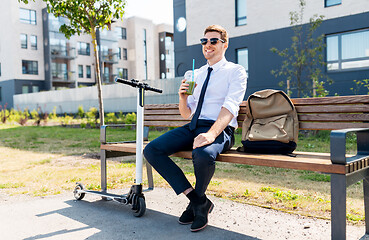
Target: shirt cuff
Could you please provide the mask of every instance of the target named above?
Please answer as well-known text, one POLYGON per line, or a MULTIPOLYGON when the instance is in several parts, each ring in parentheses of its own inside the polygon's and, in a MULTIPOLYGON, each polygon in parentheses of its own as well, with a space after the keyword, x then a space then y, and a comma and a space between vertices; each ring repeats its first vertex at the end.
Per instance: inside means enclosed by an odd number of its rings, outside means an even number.
POLYGON ((187 119, 191 119, 191 118, 194 114, 196 110, 196 105, 193 101, 192 103, 187 103, 187 105, 190 109, 191 110, 191 114, 190 115, 187 119))
POLYGON ((222 107, 226 108, 234 117, 238 116, 239 106, 238 104, 232 104, 228 102, 224 103, 222 107))

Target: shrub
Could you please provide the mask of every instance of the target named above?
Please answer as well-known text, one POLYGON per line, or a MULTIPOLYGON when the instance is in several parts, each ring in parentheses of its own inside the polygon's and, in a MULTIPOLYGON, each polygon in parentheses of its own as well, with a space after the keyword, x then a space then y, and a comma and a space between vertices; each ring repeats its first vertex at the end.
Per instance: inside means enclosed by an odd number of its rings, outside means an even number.
POLYGON ((127 115, 126 113, 125 120, 125 124, 132 124, 136 123, 136 114, 134 113, 128 113, 127 115))
POLYGON ((86 114, 87 118, 87 122, 91 127, 95 128, 98 122, 98 112, 97 108, 93 107, 92 106, 86 114))
POLYGON ((85 117, 85 113, 82 105, 79 105, 78 109, 77 116, 82 119, 83 118, 85 117))
POLYGON ((73 118, 74 117, 68 116, 66 113, 64 118, 63 116, 61 123, 62 121, 62 125, 68 125, 72 122, 73 118))
POLYGON ((2 123, 6 123, 7 119, 9 118, 10 114, 9 110, 6 109, 7 105, 6 103, 4 106, 4 107, 0 105, 0 118, 2 123))
POLYGON ((49 115, 49 119, 53 119, 53 120, 57 119, 56 108, 55 106, 52 111, 49 115))
POLYGON ((110 113, 107 113, 106 116, 106 122, 108 123, 112 123, 117 124, 118 122, 118 118, 116 117, 114 112, 110 113))
POLYGON ((32 119, 36 120, 40 117, 39 116, 38 110, 37 112, 34 108, 30 113, 32 119))

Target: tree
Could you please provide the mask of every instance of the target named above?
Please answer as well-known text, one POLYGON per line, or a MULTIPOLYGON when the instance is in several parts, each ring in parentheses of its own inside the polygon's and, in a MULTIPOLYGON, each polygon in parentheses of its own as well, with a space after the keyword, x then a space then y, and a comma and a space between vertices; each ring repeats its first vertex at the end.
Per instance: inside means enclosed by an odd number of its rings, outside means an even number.
MULTIPOLYGON (((77 34, 79 35, 83 33, 90 34, 92 38, 92 42, 94 49, 96 71, 98 95, 99 106, 100 124, 104 125, 104 110, 103 105, 101 84, 100 67, 99 54, 98 56, 97 46, 96 31, 99 29, 103 30, 109 28, 113 19, 118 19, 123 17, 126 0, 42 0, 47 3, 48 12, 53 14, 57 17, 61 16, 69 19, 69 24, 64 24, 60 27, 60 31, 69 39, 73 35, 77 34)), ((17 0, 27 4, 30 0, 17 0)))
MULTIPOLYGON (((326 82, 331 83, 331 81, 328 77, 321 69, 326 66, 323 54, 325 47, 323 34, 319 36, 315 37, 315 33, 317 29, 322 23, 324 16, 315 15, 309 19, 309 25, 303 25, 304 11, 306 4, 306 0, 299 0, 299 11, 290 12, 290 24, 294 33, 291 39, 292 43, 290 47, 283 50, 279 50, 274 47, 270 49, 273 52, 284 58, 280 69, 270 71, 276 77, 282 76, 286 77, 287 92, 290 96, 292 92, 292 88, 297 89, 297 97, 306 96, 326 96, 329 92, 325 90, 324 85, 326 82)), ((280 85, 283 86, 285 82, 281 82, 280 85)))

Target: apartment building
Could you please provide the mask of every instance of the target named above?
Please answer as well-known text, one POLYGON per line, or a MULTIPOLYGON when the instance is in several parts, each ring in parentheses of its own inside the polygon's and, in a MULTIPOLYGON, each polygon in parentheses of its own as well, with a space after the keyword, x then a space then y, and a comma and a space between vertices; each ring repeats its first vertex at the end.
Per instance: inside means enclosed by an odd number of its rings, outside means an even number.
MULTIPOLYGON (((274 1, 260 0, 233 0, 229 1, 217 0, 209 1, 189 0, 174 0, 174 22, 175 62, 176 76, 180 76, 192 66, 192 59, 195 58, 197 68, 206 63, 202 55, 199 39, 203 36, 203 32, 206 27, 213 24, 219 24, 226 28, 230 36, 229 47, 226 53, 227 60, 241 64, 245 67, 249 75, 246 97, 257 90, 268 88, 281 89, 279 82, 286 80, 281 77, 276 78, 270 71, 280 68, 283 59, 271 51, 272 46, 281 50, 290 46, 293 33, 290 23, 289 13, 293 11, 299 11, 299 0, 278 0, 274 1)), ((325 38, 325 45, 324 56, 327 66, 320 69, 333 80, 333 84, 325 86, 331 96, 335 94, 341 95, 366 94, 369 90, 364 87, 359 88, 352 80, 361 80, 369 78, 369 4, 368 0, 306 0, 303 23, 307 25, 310 17, 316 14, 324 16, 324 21, 317 30, 316 36, 323 34, 325 38)))
MULTIPOLYGON (((13 107, 13 95, 94 85, 96 80, 94 51, 90 35, 83 34, 79 36, 75 35, 68 39, 58 30, 63 23, 68 23, 67 19, 47 13, 46 5, 42 0, 31 1, 27 4, 12 0, 2 0, 0 11, 0 104, 9 108, 13 107)), ((173 26, 166 24, 155 24, 150 20, 137 17, 116 19, 109 30, 99 31, 97 35, 102 84, 112 84, 116 76, 128 79, 134 78, 138 80, 168 78, 174 77, 174 49, 173 26)))

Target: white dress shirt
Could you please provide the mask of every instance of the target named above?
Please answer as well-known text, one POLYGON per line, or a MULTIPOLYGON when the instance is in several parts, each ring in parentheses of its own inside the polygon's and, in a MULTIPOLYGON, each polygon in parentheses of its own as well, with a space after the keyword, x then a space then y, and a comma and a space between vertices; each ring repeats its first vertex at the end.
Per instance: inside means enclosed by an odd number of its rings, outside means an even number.
POLYGON ((196 110, 202 87, 208 72, 208 67, 213 68, 205 94, 204 100, 199 119, 204 119, 216 121, 220 112, 222 107, 223 107, 233 114, 233 117, 229 125, 235 128, 238 127, 237 119, 239 108, 239 106, 243 100, 246 89, 247 79, 247 75, 245 69, 240 65, 229 62, 224 58, 212 66, 207 64, 198 69, 195 70, 195 80, 197 85, 194 90, 194 93, 187 98, 187 105, 191 110, 191 118, 196 110))

